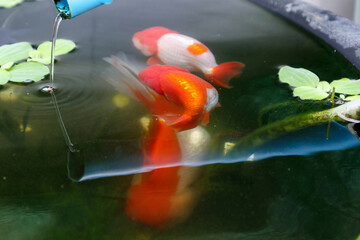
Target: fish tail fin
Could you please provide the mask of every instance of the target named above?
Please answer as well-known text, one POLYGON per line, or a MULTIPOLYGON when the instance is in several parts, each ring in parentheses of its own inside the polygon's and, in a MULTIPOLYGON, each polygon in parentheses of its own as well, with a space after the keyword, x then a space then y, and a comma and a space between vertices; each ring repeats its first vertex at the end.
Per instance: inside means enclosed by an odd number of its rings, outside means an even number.
POLYGON ((232 88, 228 84, 231 79, 240 75, 242 70, 243 69, 245 65, 243 63, 239 62, 227 62, 219 65, 211 69, 211 73, 209 74, 205 74, 205 77, 212 83, 213 83, 218 86, 226 88, 232 88))

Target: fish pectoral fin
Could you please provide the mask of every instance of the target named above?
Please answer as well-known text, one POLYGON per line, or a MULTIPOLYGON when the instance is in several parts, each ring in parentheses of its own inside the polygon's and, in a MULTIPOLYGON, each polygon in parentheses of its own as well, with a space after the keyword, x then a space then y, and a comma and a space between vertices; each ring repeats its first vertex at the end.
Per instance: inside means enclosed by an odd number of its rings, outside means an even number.
POLYGON ((147 64, 152 65, 159 64, 163 64, 163 63, 157 56, 153 56, 151 57, 147 60, 147 64))
POLYGON ((202 125, 206 126, 209 122, 210 117, 210 113, 208 112, 204 114, 203 114, 201 122, 202 125))
POLYGON ((189 115, 185 114, 181 115, 171 115, 161 116, 161 120, 162 118, 164 120, 166 125, 170 127, 176 128, 181 127, 185 125, 186 125, 193 120, 193 117, 189 115))

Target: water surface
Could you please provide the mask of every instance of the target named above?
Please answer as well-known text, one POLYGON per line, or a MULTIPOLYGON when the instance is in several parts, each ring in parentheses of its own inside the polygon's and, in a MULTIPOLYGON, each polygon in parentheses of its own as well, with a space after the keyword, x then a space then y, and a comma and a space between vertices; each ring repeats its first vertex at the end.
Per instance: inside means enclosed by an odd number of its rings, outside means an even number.
MULTIPOLYGON (((132 181, 132 175, 117 176, 76 183, 68 178, 68 152, 60 130, 50 96, 38 91, 49 82, 46 80, 31 84, 8 84, 0 89, 0 239, 263 239, 356 239, 360 232, 360 147, 354 147, 333 151, 329 149, 305 156, 276 156, 260 161, 210 165, 201 167, 202 175, 196 187, 201 195, 193 212, 184 222, 159 230, 132 221, 124 212, 127 191, 132 181), (28 132, 20 132, 20 124, 29 126, 28 132)), ((219 4, 216 0, 182 1, 114 1, 113 5, 101 7, 69 21, 63 21, 58 37, 74 40, 78 46, 77 51, 61 57, 55 67, 55 79, 56 95, 70 136, 74 142, 90 149, 92 158, 115 155, 120 159, 141 165, 141 140, 145 134, 139 120, 147 114, 146 108, 134 100, 121 109, 113 103, 113 97, 119 93, 103 79, 111 77, 116 78, 116 74, 102 58, 121 52, 139 59, 147 60, 132 46, 131 37, 134 32, 156 25, 164 26, 196 38, 206 44, 213 52, 219 62, 240 61, 246 64, 243 76, 232 81, 233 89, 219 89, 221 107, 215 110, 206 129, 219 148, 207 154, 206 159, 218 158, 222 153, 222 142, 241 138, 262 126, 258 121, 262 108, 289 102, 295 107, 279 107, 269 113, 264 124, 289 116, 320 109, 316 105, 299 103, 291 97, 291 92, 277 81, 278 66, 285 65, 308 68, 317 74, 323 80, 332 80, 344 77, 359 78, 359 72, 341 56, 319 40, 280 18, 244 0, 227 0, 219 4)), ((0 9, 1 21, 15 12, 6 25, 7 41, 28 41, 35 45, 50 39, 53 21, 57 13, 50 0, 25 3, 13 9, 0 9)))

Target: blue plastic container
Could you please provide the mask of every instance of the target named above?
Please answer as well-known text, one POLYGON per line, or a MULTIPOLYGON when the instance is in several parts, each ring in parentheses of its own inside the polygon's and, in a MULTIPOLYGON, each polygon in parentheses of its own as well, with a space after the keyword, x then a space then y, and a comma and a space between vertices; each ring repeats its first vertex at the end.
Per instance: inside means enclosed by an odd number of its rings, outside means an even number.
POLYGON ((105 4, 109 4, 113 1, 111 0, 54 0, 54 2, 58 10, 62 15, 63 19, 70 19, 82 14, 101 5, 105 4))

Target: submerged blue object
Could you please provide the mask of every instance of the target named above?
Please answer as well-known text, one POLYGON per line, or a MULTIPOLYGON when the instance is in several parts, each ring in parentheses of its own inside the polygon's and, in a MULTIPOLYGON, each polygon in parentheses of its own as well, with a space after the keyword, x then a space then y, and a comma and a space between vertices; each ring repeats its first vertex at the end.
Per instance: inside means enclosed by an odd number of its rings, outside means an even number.
MULTIPOLYGON (((360 147, 360 141, 344 126, 333 121, 331 125, 329 139, 326 140, 327 124, 313 126, 291 133, 285 135, 250 150, 244 150, 244 152, 235 152, 226 157, 220 158, 212 158, 210 157, 199 159, 195 161, 189 160, 168 165, 164 165, 159 167, 190 166, 194 167, 212 164, 245 162, 262 160, 274 157, 289 156, 302 156, 314 154, 322 152, 343 150, 356 147, 360 147)), ((82 151, 78 153, 68 152, 68 175, 71 180, 78 182, 94 179, 108 177, 141 173, 151 171, 158 167, 153 164, 143 165, 143 156, 140 154, 136 155, 130 153, 138 151, 138 145, 137 141, 102 140, 86 143, 81 147, 82 151)))
POLYGON ((101 5, 105 4, 109 4, 113 1, 111 0, 54 0, 54 2, 58 10, 61 14, 64 19, 70 19, 82 14, 101 5))

